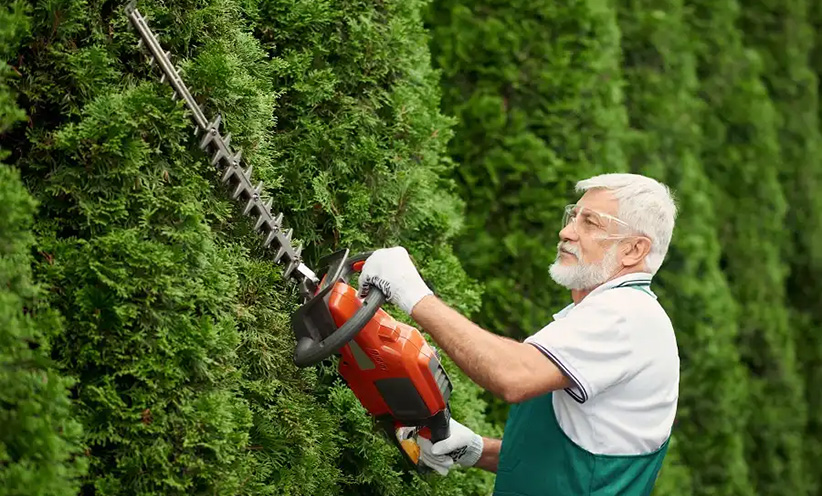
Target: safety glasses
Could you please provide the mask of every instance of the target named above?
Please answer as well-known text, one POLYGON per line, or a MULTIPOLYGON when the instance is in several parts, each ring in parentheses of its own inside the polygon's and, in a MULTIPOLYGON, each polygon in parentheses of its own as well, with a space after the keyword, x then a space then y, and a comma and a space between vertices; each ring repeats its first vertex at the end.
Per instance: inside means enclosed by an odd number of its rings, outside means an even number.
POLYGON ((596 239, 622 239, 633 236, 629 234, 633 229, 628 224, 614 216, 598 212, 587 207, 581 206, 577 204, 570 204, 565 207, 562 224, 562 229, 571 223, 578 234, 590 236, 596 239), (620 234, 614 234, 614 230, 626 231, 620 234))

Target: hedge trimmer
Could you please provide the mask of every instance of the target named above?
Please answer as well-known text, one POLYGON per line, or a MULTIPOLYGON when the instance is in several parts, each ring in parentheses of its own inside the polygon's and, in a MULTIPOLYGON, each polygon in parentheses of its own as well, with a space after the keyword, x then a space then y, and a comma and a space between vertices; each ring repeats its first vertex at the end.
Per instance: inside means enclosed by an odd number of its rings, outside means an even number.
POLYGON ((292 317, 292 327, 296 340, 294 362, 299 367, 313 366, 335 354, 341 354, 338 371, 364 407, 399 448, 405 459, 421 472, 427 471, 420 461, 416 436, 423 436, 435 442, 449 437, 451 383, 436 353, 417 329, 397 321, 382 309, 385 297, 376 287, 372 287, 365 299, 360 299, 355 289, 348 284, 350 276, 360 271, 369 253, 350 255, 347 249, 331 253, 317 264, 324 270, 318 275, 302 262, 302 246, 292 246, 292 229, 284 229, 282 213, 272 215, 272 200, 264 201, 261 181, 255 186, 252 181, 252 167, 242 168, 241 151, 234 152, 230 145, 230 133, 224 137, 220 132, 221 117, 208 121, 150 28, 132 0, 125 10, 140 39, 138 45, 147 48, 151 66, 157 64, 161 72, 161 82, 168 82, 174 90, 173 99, 181 98, 195 120, 195 135, 200 137, 199 149, 211 156, 211 162, 230 192, 231 198, 243 204, 242 212, 255 220, 253 229, 262 235, 263 246, 274 253, 274 262, 284 264, 284 276, 296 281, 304 303, 292 317))

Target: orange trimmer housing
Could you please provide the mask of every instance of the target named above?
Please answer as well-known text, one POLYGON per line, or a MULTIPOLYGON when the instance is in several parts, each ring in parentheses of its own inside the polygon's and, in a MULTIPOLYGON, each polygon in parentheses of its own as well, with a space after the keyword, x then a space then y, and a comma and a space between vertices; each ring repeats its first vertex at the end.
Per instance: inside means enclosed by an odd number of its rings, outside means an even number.
MULTIPOLYGON (((396 320, 380 307, 345 344, 335 351, 340 355, 339 372, 362 405, 378 422, 392 441, 399 445, 406 460, 424 472, 418 459, 418 449, 409 449, 409 445, 395 435, 401 427, 416 427, 415 434, 436 442, 449 436, 450 409, 449 402, 452 386, 436 351, 416 328, 396 320)), ((313 322, 323 322, 327 311, 333 323, 314 324, 318 333, 327 336, 344 326, 362 309, 364 302, 358 297, 357 290, 348 284, 346 273, 360 272, 363 260, 352 262, 348 259, 347 271, 331 270, 324 277, 320 285, 324 290, 316 298, 322 298, 322 304, 316 304, 311 311, 313 322)))
MULTIPOLYGON (((353 340, 340 349, 339 372, 368 412, 378 418, 388 415, 404 425, 430 427, 429 423, 439 414, 447 410, 447 401, 452 387, 435 352, 416 328, 397 321, 380 308, 376 314, 356 336, 353 340)), ((358 310, 360 303, 356 290, 347 284, 338 282, 332 291, 329 300, 329 308, 336 323, 340 326, 358 310)), ((447 437, 447 430, 444 435, 434 437, 447 437)))

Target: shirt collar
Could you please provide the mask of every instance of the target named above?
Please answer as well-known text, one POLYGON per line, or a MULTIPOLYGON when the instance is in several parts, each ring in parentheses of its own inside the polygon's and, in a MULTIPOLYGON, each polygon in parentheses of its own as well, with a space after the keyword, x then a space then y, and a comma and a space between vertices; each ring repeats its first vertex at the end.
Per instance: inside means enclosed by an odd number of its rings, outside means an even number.
POLYGON ((629 286, 639 285, 643 283, 648 286, 650 286, 652 279, 652 274, 645 272, 638 272, 636 273, 630 273, 608 281, 599 286, 586 296, 586 298, 602 292, 608 289, 623 286, 629 286))
MULTIPOLYGON (((636 285, 640 285, 644 284, 650 286, 653 275, 647 272, 638 272, 624 275, 608 281, 600 285, 585 297, 585 300, 595 295, 612 288, 621 287, 630 287, 636 285)), ((553 315, 554 319, 560 319, 566 316, 576 305, 572 302, 557 313, 553 315)), ((657 296, 646 287, 651 296, 655 298, 657 296)))

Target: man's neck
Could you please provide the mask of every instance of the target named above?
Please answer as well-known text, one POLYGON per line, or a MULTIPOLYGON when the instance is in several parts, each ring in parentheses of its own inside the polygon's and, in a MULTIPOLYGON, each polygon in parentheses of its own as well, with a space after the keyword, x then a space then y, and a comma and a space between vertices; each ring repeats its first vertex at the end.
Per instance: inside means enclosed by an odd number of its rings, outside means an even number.
POLYGON ((625 267, 616 273, 603 283, 588 289, 580 290, 571 290, 571 296, 574 304, 577 305, 589 294, 601 285, 618 278, 629 274, 645 272, 645 269, 640 267, 632 267, 630 268, 625 267))

